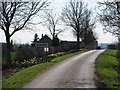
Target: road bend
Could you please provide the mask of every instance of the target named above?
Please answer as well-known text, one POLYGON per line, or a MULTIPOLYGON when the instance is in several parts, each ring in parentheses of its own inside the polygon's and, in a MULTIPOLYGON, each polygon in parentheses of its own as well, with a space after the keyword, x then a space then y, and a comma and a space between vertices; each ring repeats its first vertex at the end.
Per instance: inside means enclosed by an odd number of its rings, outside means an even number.
POLYGON ((28 83, 23 86, 23 88, 96 88, 94 79, 95 75, 95 60, 97 57, 97 56, 101 54, 104 50, 93 50, 86 52, 72 57, 64 60, 57 64, 44 71, 36 76, 28 83))

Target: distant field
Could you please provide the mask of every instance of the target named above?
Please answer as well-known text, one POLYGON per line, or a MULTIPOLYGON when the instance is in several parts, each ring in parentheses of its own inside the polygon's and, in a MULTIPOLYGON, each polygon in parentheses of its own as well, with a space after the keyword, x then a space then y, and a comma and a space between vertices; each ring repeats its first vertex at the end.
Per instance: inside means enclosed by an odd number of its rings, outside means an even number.
POLYGON ((101 86, 99 87, 112 88, 117 88, 118 86, 118 71, 117 73, 118 62, 116 56, 117 51, 115 50, 107 50, 99 56, 96 61, 96 72, 99 77, 100 82, 101 86))

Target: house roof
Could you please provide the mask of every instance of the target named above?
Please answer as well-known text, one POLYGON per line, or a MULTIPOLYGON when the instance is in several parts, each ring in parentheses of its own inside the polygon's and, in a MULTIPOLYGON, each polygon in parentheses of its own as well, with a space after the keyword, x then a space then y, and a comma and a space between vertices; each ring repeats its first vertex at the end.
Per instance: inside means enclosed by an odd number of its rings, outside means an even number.
POLYGON ((39 41, 44 40, 42 39, 47 39, 52 40, 48 35, 44 35, 39 41))
POLYGON ((47 35, 45 35, 37 42, 42 43, 47 43, 51 44, 52 43, 52 39, 47 35))

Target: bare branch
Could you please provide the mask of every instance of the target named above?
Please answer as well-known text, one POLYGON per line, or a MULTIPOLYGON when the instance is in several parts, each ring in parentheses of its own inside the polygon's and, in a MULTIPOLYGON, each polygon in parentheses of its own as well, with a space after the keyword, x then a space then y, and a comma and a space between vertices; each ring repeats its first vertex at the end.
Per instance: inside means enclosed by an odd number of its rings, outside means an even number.
POLYGON ((42 24, 47 27, 47 28, 50 32, 53 38, 57 35, 62 32, 62 29, 59 29, 60 23, 59 25, 60 19, 59 15, 54 14, 53 11, 54 10, 48 10, 50 11, 45 11, 45 18, 44 16, 45 22, 42 24))
MULTIPOLYGON (((95 22, 91 22, 91 10, 90 12, 87 8, 87 4, 86 4, 81 0, 70 0, 70 1, 67 6, 63 9, 62 16, 63 18, 62 19, 64 23, 68 26, 72 27, 73 29, 74 36, 77 37, 78 49, 79 47, 79 38, 84 39, 86 35, 86 33, 91 31, 92 33, 92 30, 95 24, 95 22)), ((95 35, 91 34, 91 38, 92 37, 95 35)))
POLYGON ((2 2, 0 3, 2 11, 1 9, 0 13, 1 11, 1 19, 2 17, 1 21, 0 28, 4 31, 8 32, 10 36, 10 37, 16 32, 23 29, 28 25, 28 20, 29 22, 32 18, 34 16, 40 11, 44 9, 48 6, 48 4, 47 0, 41 0, 38 2, 2 2))
POLYGON ((106 30, 106 31, 111 33, 115 35, 119 35, 120 29, 120 1, 119 0, 115 0, 110 2, 106 1, 101 3, 100 1, 99 4, 99 5, 101 12, 99 15, 99 18, 101 19, 99 19, 103 26, 104 26, 104 30, 106 30))

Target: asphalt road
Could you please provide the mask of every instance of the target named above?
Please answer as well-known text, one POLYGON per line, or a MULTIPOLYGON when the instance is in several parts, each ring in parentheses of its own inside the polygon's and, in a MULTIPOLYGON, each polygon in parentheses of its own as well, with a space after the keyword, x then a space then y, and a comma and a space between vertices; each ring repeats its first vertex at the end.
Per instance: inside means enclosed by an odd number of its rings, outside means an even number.
POLYGON ((23 86, 23 88, 96 88, 94 80, 95 72, 94 74, 95 68, 95 60, 98 55, 104 51, 105 50, 93 50, 86 52, 72 57, 60 62, 61 63, 59 63, 39 74, 32 80, 28 83, 23 86))

